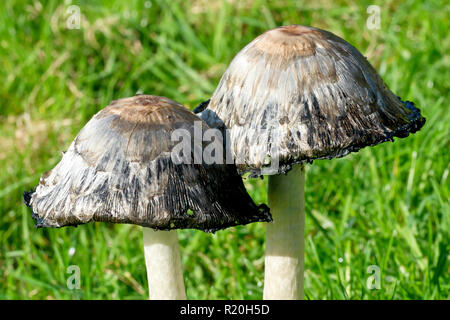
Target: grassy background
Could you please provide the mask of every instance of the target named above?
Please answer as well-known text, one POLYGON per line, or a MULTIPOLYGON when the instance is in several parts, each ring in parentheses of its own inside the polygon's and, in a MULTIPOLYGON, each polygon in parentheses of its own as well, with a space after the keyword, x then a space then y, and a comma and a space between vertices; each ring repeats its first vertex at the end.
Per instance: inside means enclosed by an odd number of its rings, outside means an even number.
MULTIPOLYGON (((332 31, 357 47, 379 71, 392 90, 405 99, 413 100, 427 118, 427 123, 420 132, 408 138, 366 149, 342 159, 318 161, 308 167, 306 197, 307 220, 305 292, 309 299, 448 299, 450 292, 448 261, 450 224, 449 211, 449 66, 450 38, 448 34, 449 5, 442 1, 327 1, 280 1, 268 3, 260 0, 129 1, 27 1, 0 1, 0 241, 0 299, 145 299, 147 295, 141 228, 129 225, 94 224, 56 230, 35 229, 30 212, 21 202, 22 191, 37 184, 40 174, 55 165, 76 134, 91 116, 113 99, 134 95, 137 91, 170 97, 192 108, 210 96, 231 59, 244 45, 268 28, 293 23, 311 25, 332 31), (81 30, 66 29, 67 9, 71 3, 79 6, 82 14, 81 30), (370 30, 366 27, 367 7, 372 4, 379 5, 381 10, 380 30, 370 30), (81 290, 69 290, 66 285, 69 265, 78 265, 81 271, 81 290), (366 283, 371 275, 367 268, 374 265, 381 270, 381 288, 369 291, 366 283)), ((265 224, 254 224, 218 232, 214 236, 190 229, 179 232, 187 294, 189 299, 258 299, 262 298, 265 224)), ((256 202, 266 202, 266 180, 246 180, 246 186, 256 202)))

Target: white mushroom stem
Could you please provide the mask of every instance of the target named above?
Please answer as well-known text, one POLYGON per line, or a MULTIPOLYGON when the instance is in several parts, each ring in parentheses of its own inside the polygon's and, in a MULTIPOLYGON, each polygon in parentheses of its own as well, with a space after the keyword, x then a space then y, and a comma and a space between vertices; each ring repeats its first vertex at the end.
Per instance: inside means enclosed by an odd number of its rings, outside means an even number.
POLYGON ((264 293, 263 298, 266 300, 281 300, 304 299, 304 239, 305 217, 304 194, 305 175, 303 166, 297 165, 286 175, 282 174, 269 176, 268 200, 274 222, 267 224, 266 239, 265 276, 264 293))
POLYGON ((181 300, 186 298, 185 288, 183 278, 180 253, 177 232, 176 230, 166 231, 158 231, 148 228, 143 228, 143 235, 145 259, 146 263, 149 292, 149 298, 152 300, 181 300))

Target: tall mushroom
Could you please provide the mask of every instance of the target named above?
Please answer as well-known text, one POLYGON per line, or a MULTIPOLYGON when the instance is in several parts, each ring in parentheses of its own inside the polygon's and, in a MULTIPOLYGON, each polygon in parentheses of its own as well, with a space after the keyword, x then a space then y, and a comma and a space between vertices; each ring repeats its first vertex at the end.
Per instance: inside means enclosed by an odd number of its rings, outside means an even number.
POLYGON ((265 276, 264 299, 303 299, 304 233, 304 176, 303 163, 310 163, 315 159, 329 159, 343 156, 367 146, 371 146, 416 132, 423 126, 425 120, 411 102, 404 102, 393 94, 364 56, 348 43, 330 32, 307 26, 292 25, 269 30, 252 41, 234 57, 209 102, 202 103, 196 112, 201 112, 201 117, 212 126, 222 126, 227 129, 229 150, 241 172, 250 172, 252 176, 269 175, 268 199, 274 221, 267 226, 266 241, 265 276))
POLYGON ((32 210, 37 227, 55 227, 72 226, 94 221, 135 224, 143 226, 145 254, 150 294, 150 299, 186 299, 176 229, 191 228, 211 232, 231 226, 259 221, 272 221, 266 205, 257 206, 247 193, 235 166, 218 162, 209 164, 195 158, 195 150, 200 151, 210 144, 202 141, 194 141, 196 129, 208 130, 208 125, 194 114, 176 102, 164 97, 140 95, 115 101, 95 115, 79 133, 57 166, 42 176, 35 192, 24 192, 24 201, 32 210), (180 136, 187 140, 187 148, 178 150, 180 136))

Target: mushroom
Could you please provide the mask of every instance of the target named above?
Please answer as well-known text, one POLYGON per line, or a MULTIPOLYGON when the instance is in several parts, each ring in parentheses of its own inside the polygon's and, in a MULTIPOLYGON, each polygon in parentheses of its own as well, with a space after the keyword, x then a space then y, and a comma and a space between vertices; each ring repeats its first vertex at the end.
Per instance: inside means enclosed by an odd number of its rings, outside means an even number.
POLYGON ((367 146, 372 146, 387 141, 393 141, 393 137, 405 137, 421 128, 426 121, 412 102, 403 101, 392 93, 375 70, 358 50, 342 39, 327 31, 307 26, 293 25, 275 28, 260 35, 240 51, 231 62, 210 100, 203 103, 195 110, 210 126, 226 128, 227 134, 227 144, 240 173, 250 172, 252 177, 269 174, 268 199, 274 221, 267 226, 266 239, 265 276, 264 299, 302 299, 304 295, 303 282, 304 254, 304 172, 303 165, 317 159, 329 159, 343 156, 367 146))
POLYGON ((247 193, 235 166, 218 163, 207 164, 203 159, 190 161, 195 154, 194 149, 202 151, 209 143, 202 141, 194 141, 195 129, 211 130, 201 119, 178 103, 167 98, 148 95, 139 95, 134 97, 117 100, 96 114, 79 133, 55 168, 43 174, 35 191, 24 193, 24 201, 32 210, 37 227, 53 227, 74 226, 92 221, 135 224, 143 226, 144 244, 150 299, 186 299, 176 229, 191 228, 211 232, 231 226, 260 221, 272 221, 266 205, 257 206, 247 193), (189 148, 177 150, 180 133, 184 133, 189 148))

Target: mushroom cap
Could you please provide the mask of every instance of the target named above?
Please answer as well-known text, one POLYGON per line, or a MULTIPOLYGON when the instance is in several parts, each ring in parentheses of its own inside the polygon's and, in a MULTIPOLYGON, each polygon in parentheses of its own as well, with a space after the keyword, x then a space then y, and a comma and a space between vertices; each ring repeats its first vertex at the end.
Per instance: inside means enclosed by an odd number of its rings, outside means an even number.
MULTIPOLYGON (((141 95, 114 101, 94 116, 79 133, 57 166, 43 175, 35 191, 31 193, 25 192, 24 199, 27 205, 32 208, 37 227, 58 227, 81 224, 94 221, 135 224, 156 229, 193 228, 211 232, 231 226, 259 221, 272 221, 266 205, 257 206, 247 193, 234 165, 195 163, 178 163, 173 161, 171 154, 178 141, 172 141, 172 133, 177 129, 187 130, 193 144, 195 123, 200 124, 203 130, 209 128, 204 121, 178 103, 164 97, 141 95)), ((203 148, 207 143, 201 142, 203 148)))
POLYGON ((316 28, 297 25, 291 25, 270 30, 257 37, 234 57, 209 102, 200 106, 199 111, 207 105, 201 116, 211 126, 223 126, 228 130, 230 151, 241 173, 248 171, 253 175, 276 174, 287 171, 294 163, 311 162, 315 159, 341 157, 367 146, 371 146, 416 132, 423 126, 425 120, 411 102, 403 102, 391 92, 372 66, 360 52, 344 40, 329 32, 316 28), (278 166, 272 165, 276 159, 278 166))

